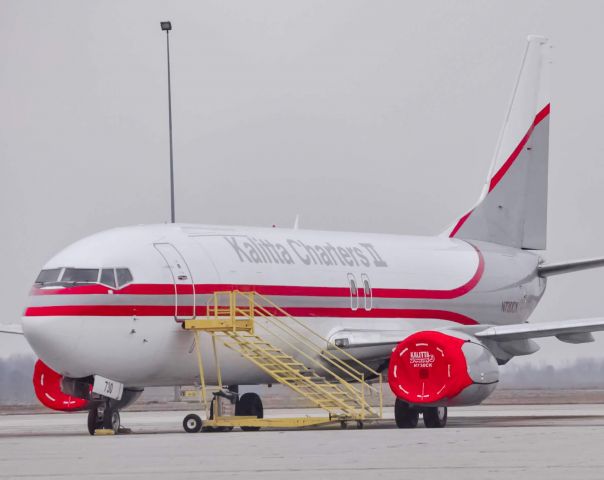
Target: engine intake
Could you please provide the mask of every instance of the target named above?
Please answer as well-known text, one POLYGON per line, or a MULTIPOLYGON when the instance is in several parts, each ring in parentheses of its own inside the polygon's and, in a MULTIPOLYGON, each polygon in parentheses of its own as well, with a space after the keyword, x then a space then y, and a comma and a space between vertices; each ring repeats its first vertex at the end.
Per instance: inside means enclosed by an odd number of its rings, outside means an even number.
POLYGON ((62 389, 62 384, 63 376, 53 370, 40 360, 37 360, 34 369, 33 379, 34 391, 39 401, 45 406, 53 410, 66 411, 76 411, 88 409, 89 400, 77 397, 64 393, 62 389))
POLYGON ((489 350, 476 339, 462 333, 454 332, 450 334, 434 331, 422 331, 411 335, 397 345, 393 351, 389 364, 388 377, 389 384, 394 394, 399 398, 410 404, 431 405, 474 405, 480 403, 492 393, 499 379, 498 366, 496 360, 489 350))

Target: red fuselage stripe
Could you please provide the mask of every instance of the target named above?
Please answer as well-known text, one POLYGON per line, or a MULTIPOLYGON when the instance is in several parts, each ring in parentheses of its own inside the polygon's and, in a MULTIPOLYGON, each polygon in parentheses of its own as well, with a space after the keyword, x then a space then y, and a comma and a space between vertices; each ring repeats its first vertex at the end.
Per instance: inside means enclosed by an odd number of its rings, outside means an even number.
MULTIPOLYGON (((469 317, 452 311, 432 309, 384 309, 376 308, 368 311, 361 308, 354 310, 347 308, 315 307, 287 307, 283 309, 290 315, 296 317, 327 317, 368 318, 395 318, 418 319, 436 319, 447 320, 466 325, 473 325, 479 323, 469 317)), ((118 305, 69 305, 62 306, 28 307, 24 315, 29 317, 44 316, 140 316, 175 316, 175 306, 134 305, 130 306, 118 305)), ((179 316, 186 317, 193 316, 193 306, 182 306, 177 308, 179 316)), ((283 316, 278 309, 268 307, 264 309, 276 316, 283 316)), ((197 316, 202 316, 206 314, 206 307, 197 307, 197 316)))
MULTIPOLYGON (((106 295, 110 289, 117 295, 172 295, 176 292, 183 295, 202 294, 211 294, 218 291, 228 291, 232 290, 245 291, 254 291, 266 296, 350 297, 350 289, 345 287, 303 286, 271 285, 236 284, 196 284, 193 291, 193 285, 155 284, 131 284, 119 290, 115 290, 101 285, 88 285, 65 288, 49 289, 33 287, 31 292, 32 296, 45 295, 106 295)), ((478 257, 478 267, 470 280, 461 286, 447 290, 373 288, 371 292, 373 298, 425 299, 453 299, 465 295, 475 287, 483 276, 485 265, 483 254, 475 247, 478 257)), ((361 286, 358 293, 363 297, 364 291, 361 286)))
MULTIPOLYGON (((173 295, 212 294, 218 291, 253 291, 269 296, 320 297, 351 297, 350 289, 344 287, 267 285, 215 284, 178 285, 169 284, 131 284, 119 290, 115 290, 99 285, 87 285, 64 288, 45 288, 33 287, 30 295, 102 295, 111 298, 107 291, 112 291, 114 295, 173 295)), ((441 319, 463 324, 477 324, 475 320, 459 313, 436 309, 373 308, 369 311, 362 308, 357 309, 334 307, 315 307, 311 305, 300 307, 288 307, 284 305, 283 309, 293 316, 304 317, 336 317, 441 319)), ((25 311, 24 316, 175 316, 175 305, 82 305, 64 305, 30 306, 25 311)), ((481 251, 473 246, 478 256, 478 265, 474 274, 468 282, 456 288, 447 290, 374 288, 371 292, 372 298, 405 299, 429 299, 440 300, 457 298, 470 292, 479 282, 484 274, 485 264, 484 257, 481 251)), ((178 316, 193 316, 193 306, 178 306, 178 316)), ((195 314, 199 316, 206 314, 204 306, 197 306, 195 314)), ((361 286, 358 290, 358 298, 364 298, 364 291, 361 286)), ((281 315, 276 309, 272 314, 281 315)))

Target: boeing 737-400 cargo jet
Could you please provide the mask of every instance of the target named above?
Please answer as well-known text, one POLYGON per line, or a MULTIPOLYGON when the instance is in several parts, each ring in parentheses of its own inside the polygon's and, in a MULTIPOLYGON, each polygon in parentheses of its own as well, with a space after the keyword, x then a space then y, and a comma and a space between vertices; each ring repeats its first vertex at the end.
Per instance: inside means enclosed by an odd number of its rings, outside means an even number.
MULTIPOLYGON (((526 322, 544 294, 548 277, 604 265, 604 258, 549 265, 538 252, 546 249, 547 190, 550 107, 548 88, 549 47, 546 38, 530 35, 487 180, 477 204, 440 235, 429 237, 318 231, 295 229, 177 224, 134 226, 101 232, 70 245, 46 263, 35 282, 22 318, 22 332, 39 358, 34 371, 35 392, 42 403, 51 409, 67 411, 89 409, 89 429, 119 427, 119 410, 133 401, 146 386, 191 385, 200 380, 192 332, 182 327, 185 321, 208 316, 208 302, 216 291, 256 292, 274 303, 270 314, 291 316, 329 341, 320 348, 327 350, 339 347, 386 376, 396 399, 395 416, 398 427, 415 427, 421 414, 427 427, 445 427, 448 406, 479 404, 493 392, 499 379, 498 368, 515 356, 535 353, 539 348, 534 338, 552 336, 569 343, 592 342, 592 331, 604 330, 604 318, 530 324, 526 322), (98 393, 98 380, 116 390, 98 393)), ((207 381, 228 386, 270 384, 275 378, 239 353, 220 349, 221 373, 208 373, 207 381)), ((262 405, 257 394, 247 394, 238 399, 239 411, 261 417, 262 405)), ((204 336, 199 349, 207 372, 215 371, 210 336, 204 336)), ((292 349, 275 339, 273 346, 287 358, 292 349)), ((19 333, 19 329, 3 329, 9 333, 19 333)), ((188 430, 199 430, 194 421, 188 430)))

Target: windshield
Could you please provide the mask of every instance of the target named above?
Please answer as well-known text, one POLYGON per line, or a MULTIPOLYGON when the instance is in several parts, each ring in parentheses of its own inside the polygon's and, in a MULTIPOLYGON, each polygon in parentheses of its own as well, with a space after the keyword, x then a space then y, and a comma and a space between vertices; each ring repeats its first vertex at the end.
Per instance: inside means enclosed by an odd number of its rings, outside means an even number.
POLYGON ((61 268, 45 269, 41 271, 34 284, 41 286, 61 286, 66 287, 85 284, 99 284, 114 288, 121 288, 133 281, 132 274, 128 268, 106 268, 102 269, 88 268, 61 268))
POLYGON ((99 269, 88 269, 66 268, 61 279, 62 282, 69 283, 96 283, 98 279, 99 269))
POLYGON ((50 283, 58 281, 59 276, 62 270, 61 268, 50 269, 42 270, 36 279, 35 283, 40 284, 50 283))

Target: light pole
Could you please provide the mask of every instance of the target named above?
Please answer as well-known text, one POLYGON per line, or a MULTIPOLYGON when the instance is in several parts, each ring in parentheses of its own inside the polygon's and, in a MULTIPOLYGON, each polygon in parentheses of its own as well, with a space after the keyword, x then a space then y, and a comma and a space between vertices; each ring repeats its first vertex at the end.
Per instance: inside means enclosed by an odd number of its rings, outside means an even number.
POLYGON ((172 28, 170 21, 160 22, 161 29, 166 32, 167 56, 168 89, 169 124, 169 141, 170 163, 170 183, 171 205, 171 223, 175 223, 175 211, 174 188, 173 150, 172 125, 171 91, 170 60, 169 37, 169 33, 172 28))
MULTIPOLYGON (((160 24, 162 31, 166 31, 167 59, 168 87, 169 128, 169 141, 170 163, 170 185, 171 207, 171 223, 175 223, 175 212, 174 189, 173 149, 172 122, 171 93, 170 57, 169 40, 169 33, 172 28, 170 21, 162 21, 160 24)), ((180 386, 174 386, 174 401, 180 401, 180 386)))

